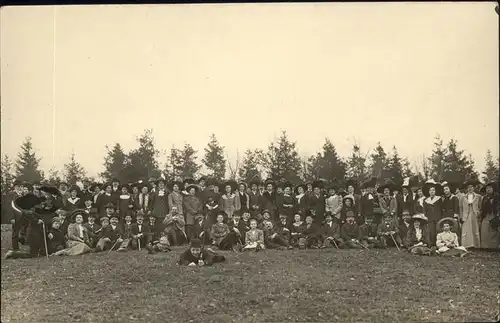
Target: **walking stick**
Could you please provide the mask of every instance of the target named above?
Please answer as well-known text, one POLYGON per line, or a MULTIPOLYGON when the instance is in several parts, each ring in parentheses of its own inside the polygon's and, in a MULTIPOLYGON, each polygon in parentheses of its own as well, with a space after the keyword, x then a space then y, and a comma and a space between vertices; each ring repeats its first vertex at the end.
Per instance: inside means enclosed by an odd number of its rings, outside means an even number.
POLYGON ((332 240, 334 244, 337 249, 340 249, 337 244, 334 238, 332 238, 332 240))
POLYGON ((141 251, 140 237, 137 239, 138 243, 138 250, 141 251))
POLYGON ((44 222, 42 222, 42 226, 44 239, 44 244, 45 248, 46 258, 49 259, 48 249, 47 242, 46 231, 44 222))
POLYGON ((108 252, 108 254, 111 252, 118 242, 119 237, 118 237, 113 245, 108 252))
POLYGON ((401 250, 392 234, 390 234, 391 237, 398 250, 398 251, 402 251, 401 250))
POLYGON ((370 249, 359 242, 357 241, 356 241, 357 244, 361 246, 365 249, 370 249))

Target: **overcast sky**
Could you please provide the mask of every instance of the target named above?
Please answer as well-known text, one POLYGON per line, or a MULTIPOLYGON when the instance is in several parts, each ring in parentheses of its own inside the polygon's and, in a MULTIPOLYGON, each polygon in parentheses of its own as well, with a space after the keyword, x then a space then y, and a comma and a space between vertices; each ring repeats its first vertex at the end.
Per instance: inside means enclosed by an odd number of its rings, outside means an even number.
MULTIPOLYGON (((31 136, 46 173, 52 166, 62 168, 73 151, 91 176, 101 171, 106 144, 121 143, 126 150, 136 147, 135 137, 152 127, 158 148, 165 149, 189 143, 199 150, 199 161, 211 133, 215 133, 233 160, 247 148, 265 148, 284 129, 297 144, 301 155, 313 154, 321 149, 325 137, 329 137, 343 156, 348 156, 355 141, 366 151, 381 141, 387 152, 395 144, 402 155, 414 160, 431 151, 434 136, 439 132, 444 140, 457 139, 460 147, 471 153, 480 169, 484 168, 484 157, 488 147, 498 156, 499 79, 498 16, 494 10, 495 3, 378 3, 185 5, 141 6, 5 7, 1 9, 1 153, 15 157, 25 136, 31 136)), ((163 154, 159 163, 166 162, 163 154)))

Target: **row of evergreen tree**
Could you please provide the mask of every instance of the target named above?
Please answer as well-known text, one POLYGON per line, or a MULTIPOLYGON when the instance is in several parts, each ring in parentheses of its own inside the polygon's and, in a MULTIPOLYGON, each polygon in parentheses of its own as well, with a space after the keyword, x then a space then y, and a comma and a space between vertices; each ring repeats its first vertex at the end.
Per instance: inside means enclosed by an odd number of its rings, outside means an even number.
MULTIPOLYGON (((418 175, 421 180, 433 179, 437 181, 445 180, 459 182, 471 177, 478 178, 479 174, 475 169, 472 157, 458 148, 457 141, 452 139, 446 145, 437 135, 431 156, 422 155, 421 160, 412 164, 408 159, 399 155, 397 148, 393 146, 391 152, 387 153, 379 142, 371 152, 363 153, 359 145, 354 145, 350 156, 343 158, 339 156, 333 143, 326 138, 321 151, 308 158, 301 158, 294 143, 284 130, 276 141, 271 142, 266 151, 258 149, 245 151, 241 162, 238 154, 235 164, 229 161, 222 145, 218 141, 214 135, 211 136, 200 164, 198 160, 197 151, 187 142, 182 148, 172 148, 163 165, 159 163, 160 152, 155 145, 152 130, 147 130, 137 139, 138 147, 126 153, 118 142, 111 147, 106 146, 107 151, 104 159, 104 171, 100 175, 105 181, 116 177, 122 182, 132 182, 153 177, 157 178, 163 173, 167 180, 205 175, 220 181, 224 179, 239 179, 247 182, 269 178, 276 180, 286 179, 294 183, 319 179, 325 180, 351 178, 361 182, 371 176, 383 179, 390 178, 398 185, 402 184, 404 177, 418 175)), ((1 177, 2 193, 6 192, 11 186, 14 179, 31 182, 45 180, 57 186, 63 180, 71 184, 83 179, 95 180, 86 176, 86 171, 78 162, 73 153, 62 171, 51 168, 47 177, 39 166, 40 161, 32 144, 31 138, 27 137, 21 147, 21 151, 14 162, 9 156, 4 155, 1 166, 1 177)), ((499 159, 494 159, 489 149, 486 155, 486 168, 481 174, 487 180, 499 179, 499 159)))

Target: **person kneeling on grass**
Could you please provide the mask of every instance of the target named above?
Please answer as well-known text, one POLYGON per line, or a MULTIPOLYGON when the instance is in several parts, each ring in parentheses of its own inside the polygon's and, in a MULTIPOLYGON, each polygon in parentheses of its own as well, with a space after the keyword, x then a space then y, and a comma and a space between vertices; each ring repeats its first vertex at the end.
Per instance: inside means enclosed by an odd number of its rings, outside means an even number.
POLYGON ((214 263, 221 262, 225 262, 225 256, 219 255, 209 248, 207 249, 203 248, 199 239, 192 239, 190 243, 190 247, 180 255, 180 258, 178 263, 179 265, 198 266, 209 266, 214 263))
POLYGON ((321 248, 333 248, 331 247, 344 248, 344 243, 340 235, 340 227, 337 221, 333 221, 333 215, 329 211, 326 215, 325 223, 323 226, 322 235, 323 243, 321 248))
POLYGON ((264 240, 266 248, 271 249, 276 249, 283 250, 291 247, 289 245, 287 239, 279 233, 277 229, 275 229, 273 222, 269 221, 267 222, 266 223, 266 227, 264 230, 264 240))
POLYGON ((408 250, 411 254, 418 255, 426 255, 430 256, 432 254, 432 250, 429 247, 430 244, 429 235, 426 225, 427 219, 424 214, 419 213, 412 216, 412 227, 408 230, 406 239, 407 239, 408 250))
POLYGON ((346 222, 341 227, 341 236, 345 243, 345 247, 348 248, 358 249, 363 248, 359 241, 361 236, 359 228, 355 221, 354 212, 348 211, 346 214, 346 222))
POLYGON ((382 242, 379 235, 378 236, 377 224, 374 223, 374 219, 373 215, 368 215, 370 216, 365 217, 365 223, 359 227, 360 235, 360 240, 361 244, 367 248, 383 248, 386 246, 382 242))
POLYGON ((245 240, 246 244, 243 250, 258 251, 265 249, 264 236, 264 235, 263 231, 257 228, 258 224, 256 219, 251 219, 250 222, 250 229, 246 234, 245 240))
POLYGON ((388 246, 392 246, 396 247, 395 243, 399 246, 403 244, 399 235, 399 228, 395 224, 392 215, 388 212, 384 217, 384 222, 380 223, 377 229, 377 233, 379 237, 382 247, 386 248, 388 246))
POLYGON ((458 256, 462 257, 469 252, 464 247, 459 245, 458 237, 456 233, 451 231, 452 226, 456 229, 458 226, 456 222, 452 217, 448 217, 440 220, 437 225, 442 227, 442 232, 437 234, 436 243, 438 253, 444 256, 458 256))

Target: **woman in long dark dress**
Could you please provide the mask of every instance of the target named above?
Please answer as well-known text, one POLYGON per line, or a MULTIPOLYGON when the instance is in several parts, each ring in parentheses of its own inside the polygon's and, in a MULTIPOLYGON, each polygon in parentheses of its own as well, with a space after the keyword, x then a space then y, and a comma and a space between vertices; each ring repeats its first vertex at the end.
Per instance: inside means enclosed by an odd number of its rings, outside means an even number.
POLYGON ((424 214, 428 220, 427 226, 429 233, 430 245, 434 247, 436 243, 437 231, 437 225, 438 221, 442 219, 442 201, 441 197, 437 195, 441 185, 433 181, 427 181, 423 188, 423 192, 426 197, 423 203, 424 214))
POLYGON ((483 249, 500 249, 500 197, 495 190, 498 190, 498 183, 488 183, 485 187, 486 193, 482 200, 481 206, 480 223, 480 241, 481 239, 480 247, 483 249))

